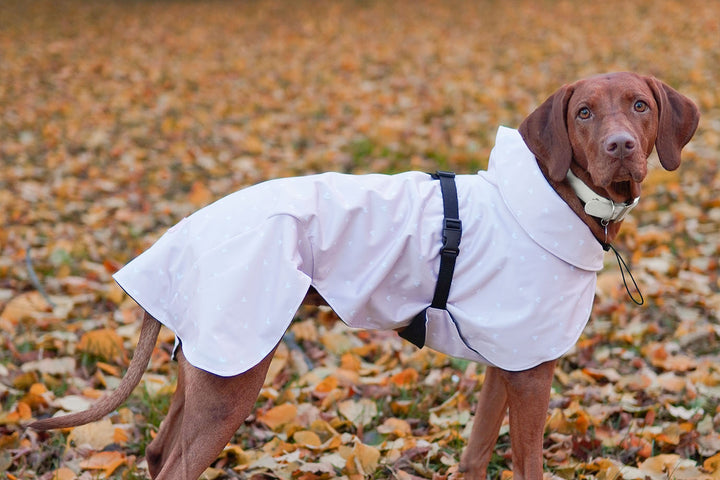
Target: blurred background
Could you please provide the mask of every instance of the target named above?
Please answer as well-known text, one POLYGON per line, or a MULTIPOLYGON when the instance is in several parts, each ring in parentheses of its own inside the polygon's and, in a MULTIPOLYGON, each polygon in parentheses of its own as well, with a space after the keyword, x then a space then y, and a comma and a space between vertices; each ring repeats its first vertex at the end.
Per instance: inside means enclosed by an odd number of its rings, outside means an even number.
MULTIPOLYGON (((677 173, 651 170, 644 195, 617 244, 632 262, 648 306, 630 308, 618 271, 611 266, 600 277, 596 312, 582 343, 559 366, 551 419, 560 437, 548 437, 546 460, 554 476, 611 479, 630 474, 661 453, 677 472, 682 459, 692 475, 718 475, 720 410, 718 263, 720 208, 720 2, 703 0, 511 1, 365 1, 357 0, 157 1, 3 0, 0 6, 0 358, 0 474, 10 478, 96 478, 88 461, 97 450, 115 452, 96 461, 111 478, 143 478, 142 451, 160 419, 174 374, 166 356, 173 339, 168 337, 151 368, 158 387, 136 400, 135 412, 115 421, 126 435, 87 450, 79 441, 64 449, 65 437, 24 432, 22 420, 55 411, 58 397, 111 387, 134 344, 138 311, 110 280, 110 274, 151 244, 164 230, 194 210, 241 187, 270 178, 327 171, 355 173, 447 169, 466 174, 485 167, 498 125, 513 127, 561 85, 598 73, 627 70, 656 76, 696 102, 702 113, 700 126, 677 173)), ((369 475, 378 478, 447 478, 458 461, 482 369, 426 352, 418 353, 388 335, 369 333, 353 339, 323 311, 301 312, 293 343, 259 405, 259 415, 285 402, 308 406, 329 424, 352 454, 337 447, 307 448, 293 434, 313 428, 296 420, 291 428, 255 421, 239 438, 214 473, 242 478, 332 478, 336 475, 369 475), (365 424, 335 411, 331 401, 352 400, 357 392, 378 400, 377 413, 365 424), (359 469, 351 458, 365 458, 356 445, 368 445, 383 455, 359 469), (403 420, 410 430, 381 428, 394 417, 403 420), (282 451, 303 451, 302 460, 279 460, 282 451), (392 404, 393 399, 424 405, 420 412, 392 404), (397 360, 410 358, 413 374, 406 378, 397 360), (337 378, 326 393, 317 394, 317 382, 337 378), (439 409, 433 421, 427 409, 444 405, 454 413, 439 409), (276 463, 252 464, 266 454, 276 463), (321 367, 315 384, 306 375, 321 367), (284 391, 290 378, 301 382, 284 391), (382 444, 394 438, 404 446, 382 444)), ((509 468, 506 443, 494 463, 496 475, 509 468)), ((666 463, 645 464, 648 475, 666 463)), ((335 437, 323 430, 322 444, 335 437)))

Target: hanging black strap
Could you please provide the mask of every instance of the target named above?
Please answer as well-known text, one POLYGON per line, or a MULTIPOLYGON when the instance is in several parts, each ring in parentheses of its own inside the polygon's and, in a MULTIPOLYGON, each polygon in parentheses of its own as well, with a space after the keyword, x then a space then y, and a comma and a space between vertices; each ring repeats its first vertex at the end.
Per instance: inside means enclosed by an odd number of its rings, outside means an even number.
POLYGON ((616 256, 622 277, 623 282, 627 293, 630 298, 636 305, 641 306, 644 304, 644 298, 640 289, 631 272, 630 268, 617 250, 609 243, 601 243, 605 251, 612 250, 616 256), (636 298, 634 294, 630 291, 624 271, 627 271, 635 289, 639 295, 639 299, 636 298))
MULTIPOLYGON (((439 309, 445 309, 452 280, 462 232, 462 225, 459 215, 457 192, 454 178, 455 174, 451 172, 437 171, 432 177, 440 180, 443 203, 444 217, 442 234, 443 240, 443 245, 440 251, 440 268, 431 307, 439 309)), ((426 308, 415 316, 409 325, 398 334, 402 337, 420 348, 424 347, 426 334, 426 308)))

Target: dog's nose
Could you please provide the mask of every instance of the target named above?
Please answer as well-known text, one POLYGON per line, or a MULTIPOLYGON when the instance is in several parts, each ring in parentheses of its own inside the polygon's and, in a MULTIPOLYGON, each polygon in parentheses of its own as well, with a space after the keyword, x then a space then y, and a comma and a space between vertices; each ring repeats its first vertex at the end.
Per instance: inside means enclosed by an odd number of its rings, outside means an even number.
POLYGON ((622 132, 613 134, 608 137, 605 142, 605 152, 618 159, 622 159, 633 153, 636 143, 633 137, 628 132, 622 132))

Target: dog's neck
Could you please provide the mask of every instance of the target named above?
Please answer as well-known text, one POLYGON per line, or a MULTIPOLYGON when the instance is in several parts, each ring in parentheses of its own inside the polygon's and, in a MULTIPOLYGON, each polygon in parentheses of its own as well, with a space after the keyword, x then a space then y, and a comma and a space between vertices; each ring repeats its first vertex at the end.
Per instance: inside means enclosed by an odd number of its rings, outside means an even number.
MULTIPOLYGON (((587 202, 583 200, 573 187, 570 180, 566 177, 563 182, 557 182, 551 178, 542 162, 538 162, 545 177, 558 194, 581 219, 588 226, 595 237, 605 249, 614 240, 618 233, 625 215, 613 220, 603 221, 603 218, 592 215, 586 211, 586 206, 587 202)), ((578 179, 592 194, 593 198, 599 201, 605 200, 614 204, 616 209, 625 208, 625 214, 633 207, 627 208, 627 204, 619 204, 599 195, 578 179)), ((591 195, 586 192, 581 195, 585 197, 591 195)), ((602 207, 610 209, 613 207, 602 207)))

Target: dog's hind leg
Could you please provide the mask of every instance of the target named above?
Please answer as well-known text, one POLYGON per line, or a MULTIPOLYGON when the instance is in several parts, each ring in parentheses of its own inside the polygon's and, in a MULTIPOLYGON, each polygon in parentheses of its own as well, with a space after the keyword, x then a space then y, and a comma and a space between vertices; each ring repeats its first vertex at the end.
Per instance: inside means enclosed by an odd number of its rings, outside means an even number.
POLYGON ((146 448, 146 458, 150 475, 154 479, 158 477, 160 471, 170 455, 174 453, 177 442, 180 438, 183 418, 183 412, 185 404, 185 370, 184 365, 189 365, 182 355, 180 346, 176 353, 178 361, 182 360, 181 366, 178 370, 178 377, 176 389, 173 395, 168 413, 161 423, 159 431, 153 440, 146 448))
POLYGON ((168 414, 161 426, 159 433, 147 449, 147 458, 151 475, 155 480, 196 480, 216 458, 242 423, 253 410, 259 391, 263 384, 274 350, 255 367, 239 375, 231 377, 221 377, 196 368, 189 364, 179 349, 178 353, 179 373, 178 385, 168 414))
POLYGON ((464 472, 464 478, 468 480, 486 479, 486 471, 496 444, 499 430, 504 419, 507 408, 507 396, 506 387, 500 372, 496 367, 488 366, 486 372, 475 413, 473 425, 468 443, 462 455, 459 467, 460 472, 464 472))

